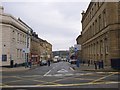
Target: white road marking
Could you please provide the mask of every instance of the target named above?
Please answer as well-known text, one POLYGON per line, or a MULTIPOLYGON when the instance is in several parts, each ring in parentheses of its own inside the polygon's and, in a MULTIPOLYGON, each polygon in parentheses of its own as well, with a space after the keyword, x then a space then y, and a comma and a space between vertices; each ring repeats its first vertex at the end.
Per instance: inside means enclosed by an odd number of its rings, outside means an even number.
POLYGON ((51 71, 53 69, 50 70, 46 73, 42 76, 47 76, 51 71))
POLYGON ((46 73, 42 76, 47 76, 52 70, 52 69, 56 68, 56 66, 54 67, 46 73))
POLYGON ((47 76, 50 77, 48 76, 52 77, 51 76, 59 77, 62 76, 60 77, 65 76, 72 76, 76 74, 55 74, 53 75, 49 74, 45 76, 47 76))
POLYGON ((73 71, 76 71, 71 67, 69 68, 73 71))
POLYGON ((69 72, 67 70, 63 69, 60 70, 56 72, 69 72))
POLYGON ((62 74, 54 74, 56 75, 52 75, 55 76, 62 76, 62 74))

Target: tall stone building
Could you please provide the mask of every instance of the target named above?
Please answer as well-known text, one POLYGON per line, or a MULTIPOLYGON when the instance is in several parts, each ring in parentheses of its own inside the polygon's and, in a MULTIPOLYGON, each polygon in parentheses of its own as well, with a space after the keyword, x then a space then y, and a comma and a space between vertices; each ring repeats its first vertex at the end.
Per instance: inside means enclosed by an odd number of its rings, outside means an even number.
MULTIPOLYGON (((120 60, 120 2, 90 2, 90 3, 85 13, 83 10, 82 17, 82 34, 81 32, 82 39, 81 44, 82 42, 82 59, 86 61, 90 60, 92 64, 94 60, 95 61, 99 61, 102 60, 104 61, 104 65, 111 65, 116 62, 116 65, 119 65, 117 64, 120 60), (111 62, 112 60, 112 64, 111 62)), ((78 40, 77 40, 78 42, 80 41, 78 40)))

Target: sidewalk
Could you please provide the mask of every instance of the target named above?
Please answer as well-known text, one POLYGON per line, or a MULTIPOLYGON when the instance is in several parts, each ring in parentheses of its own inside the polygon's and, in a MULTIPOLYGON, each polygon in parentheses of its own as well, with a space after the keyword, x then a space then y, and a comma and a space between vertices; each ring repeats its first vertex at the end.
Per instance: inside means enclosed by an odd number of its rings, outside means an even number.
POLYGON ((26 69, 23 65, 23 68, 22 66, 20 67, 12 67, 14 68, 6 67, 0 67, 0 72, 4 71, 7 72, 20 71, 28 70, 31 69, 27 67, 26 69))
POLYGON ((104 66, 104 69, 99 69, 98 67, 96 70, 94 65, 87 66, 89 65, 87 64, 82 65, 84 64, 80 64, 80 66, 78 67, 75 65, 71 65, 71 67, 75 70, 80 71, 78 70, 82 71, 86 71, 97 72, 118 72, 118 70, 113 69, 109 66, 104 66))
POLYGON ((22 71, 24 71, 33 69, 37 67, 37 65, 32 65, 32 67, 31 68, 27 67, 25 69, 25 66, 13 67, 14 68, 6 67, 0 67, 0 72, 4 71, 7 72, 22 71))

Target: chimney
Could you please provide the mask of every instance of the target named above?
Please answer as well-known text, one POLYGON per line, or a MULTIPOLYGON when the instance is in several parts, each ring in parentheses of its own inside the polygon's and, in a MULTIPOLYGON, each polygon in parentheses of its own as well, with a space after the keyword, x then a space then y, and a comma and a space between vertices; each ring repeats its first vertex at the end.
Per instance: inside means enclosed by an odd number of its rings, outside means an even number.
POLYGON ((0 14, 3 14, 4 9, 1 5, 0 8, 0 14))
POLYGON ((83 17, 85 13, 84 9, 81 14, 82 14, 82 18, 83 17))

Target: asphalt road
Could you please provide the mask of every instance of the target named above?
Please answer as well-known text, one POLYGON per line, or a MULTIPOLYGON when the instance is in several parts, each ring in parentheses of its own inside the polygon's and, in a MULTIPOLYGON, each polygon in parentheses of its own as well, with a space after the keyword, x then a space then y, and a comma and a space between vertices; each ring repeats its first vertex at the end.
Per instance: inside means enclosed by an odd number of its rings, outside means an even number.
POLYGON ((73 90, 74 90, 74 88, 80 89, 78 88, 88 88, 86 89, 93 88, 109 88, 109 90, 111 90, 113 88, 119 89, 118 85, 120 84, 119 80, 120 73, 116 72, 98 72, 80 71, 81 70, 77 71, 75 70, 70 67, 71 65, 67 62, 59 62, 57 63, 52 63, 51 66, 39 66, 35 68, 29 70, 23 71, 6 72, 2 72, 2 84, 1 82, 0 87, 5 89, 8 90, 28 90, 35 88, 37 89, 33 89, 36 90, 40 88, 44 89, 49 88, 49 89, 50 90, 50 88, 73 88, 73 90))

